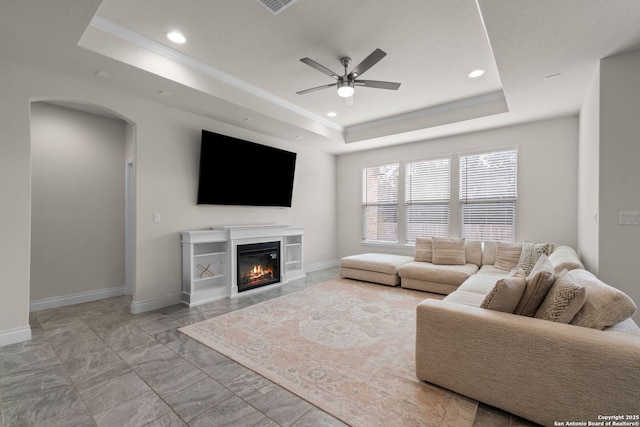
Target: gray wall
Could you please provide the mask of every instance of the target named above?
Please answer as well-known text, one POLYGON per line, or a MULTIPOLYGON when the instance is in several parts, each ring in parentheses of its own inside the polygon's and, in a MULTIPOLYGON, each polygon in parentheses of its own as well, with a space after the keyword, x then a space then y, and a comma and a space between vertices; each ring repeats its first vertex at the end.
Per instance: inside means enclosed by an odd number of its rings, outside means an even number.
MULTIPOLYGON (((640 225, 619 225, 619 212, 640 210, 640 51, 630 52, 601 60, 600 93, 599 193, 600 215, 599 254, 599 275, 601 279, 629 294, 640 305, 640 258, 638 250, 640 243, 640 225)), ((640 321, 640 313, 636 313, 635 319, 640 321)))
MULTIPOLYGON (((640 266, 637 248, 640 243, 640 225, 619 225, 619 212, 640 211, 640 191, 637 184, 640 180, 640 84, 640 50, 606 58, 601 61, 585 99, 580 114, 580 150, 578 236, 578 251, 586 267, 606 283, 620 289, 629 295, 636 303, 640 303, 640 266), (597 219, 592 215, 597 212, 597 219)), ((633 320, 640 321, 640 313, 636 313, 633 320)))
POLYGON ((45 299, 106 290, 110 288, 123 289, 125 280, 125 122, 40 102, 31 105, 32 214, 31 237, 31 279, 30 296, 31 302, 45 299))

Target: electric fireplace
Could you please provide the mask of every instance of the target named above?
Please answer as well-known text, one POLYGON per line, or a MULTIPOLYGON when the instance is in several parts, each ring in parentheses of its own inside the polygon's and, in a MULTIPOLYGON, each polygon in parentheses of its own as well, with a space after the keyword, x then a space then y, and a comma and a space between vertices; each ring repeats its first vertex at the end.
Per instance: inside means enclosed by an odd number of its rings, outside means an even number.
POLYGON ((240 292, 279 282, 281 281, 280 272, 280 241, 237 245, 237 280, 238 292, 240 292))

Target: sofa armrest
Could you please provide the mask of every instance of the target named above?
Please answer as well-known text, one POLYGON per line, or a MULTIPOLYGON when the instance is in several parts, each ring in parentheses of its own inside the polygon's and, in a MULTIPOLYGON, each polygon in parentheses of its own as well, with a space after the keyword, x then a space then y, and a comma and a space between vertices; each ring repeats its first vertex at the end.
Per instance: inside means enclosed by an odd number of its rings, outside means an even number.
POLYGON ((444 301, 428 299, 417 306, 416 355, 416 373, 419 378, 544 425, 554 425, 554 421, 598 421, 598 415, 627 414, 639 414, 638 393, 640 389, 640 338, 623 332, 597 330, 494 311, 444 301))

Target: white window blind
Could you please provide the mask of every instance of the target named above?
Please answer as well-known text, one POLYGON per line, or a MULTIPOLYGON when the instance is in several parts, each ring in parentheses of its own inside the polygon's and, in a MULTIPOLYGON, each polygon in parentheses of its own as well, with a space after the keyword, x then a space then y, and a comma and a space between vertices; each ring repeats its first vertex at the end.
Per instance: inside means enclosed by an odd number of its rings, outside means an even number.
POLYGON ((515 227, 517 192, 517 149, 460 156, 460 194, 462 229, 462 236, 467 239, 483 241, 489 240, 502 241, 515 241, 515 227))
POLYGON ((415 243, 416 237, 432 236, 441 237, 449 237, 450 170, 451 158, 442 158, 440 159, 424 160, 407 163, 405 167, 405 204, 406 226, 406 243, 415 243))
POLYGON ((398 216, 398 189, 399 163, 363 168, 363 176, 363 236, 365 240, 392 242, 397 242, 398 216))

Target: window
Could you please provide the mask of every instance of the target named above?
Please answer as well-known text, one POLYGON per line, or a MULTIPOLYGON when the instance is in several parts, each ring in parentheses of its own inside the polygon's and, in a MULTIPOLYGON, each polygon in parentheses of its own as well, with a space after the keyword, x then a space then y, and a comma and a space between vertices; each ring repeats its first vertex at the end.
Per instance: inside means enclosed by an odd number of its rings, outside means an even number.
POLYGON ((460 184, 459 194, 460 202, 462 230, 462 237, 469 239, 483 241, 487 240, 506 241, 514 241, 517 192, 517 150, 509 150, 460 156, 459 162, 460 184))
POLYGON ((449 225, 450 181, 450 157, 441 159, 425 160, 407 163, 405 167, 405 201, 406 243, 415 243, 416 237, 426 236, 449 237, 450 229, 449 225))
POLYGON ((515 241, 515 229, 517 193, 517 149, 506 149, 499 151, 468 154, 431 159, 391 163, 362 168, 362 234, 364 240, 387 243, 414 244, 417 237, 428 236, 444 237, 459 236, 472 240, 515 241), (460 181, 455 181, 457 173, 460 181))
POLYGON ((363 236, 365 240, 369 240, 389 242, 398 242, 398 205, 399 163, 363 168, 363 175, 363 236))

